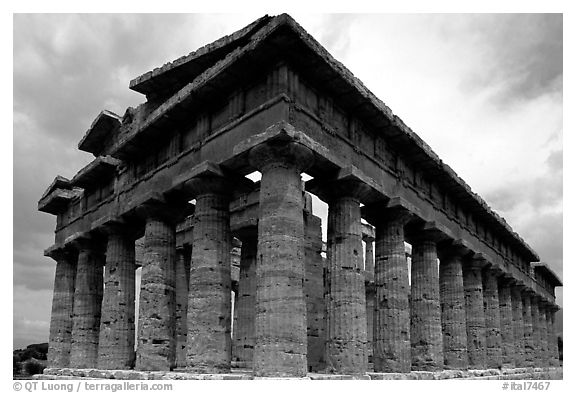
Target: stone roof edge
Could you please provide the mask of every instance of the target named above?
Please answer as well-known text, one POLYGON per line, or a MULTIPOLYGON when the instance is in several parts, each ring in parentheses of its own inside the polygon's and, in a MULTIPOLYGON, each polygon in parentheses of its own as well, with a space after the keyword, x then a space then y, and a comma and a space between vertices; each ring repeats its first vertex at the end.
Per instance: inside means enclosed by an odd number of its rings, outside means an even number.
POLYGON ((129 83, 129 88, 136 91, 139 91, 139 87, 142 83, 147 82, 155 78, 192 61, 200 57, 208 54, 227 45, 231 44, 251 34, 253 34, 255 29, 259 29, 264 21, 268 22, 273 18, 267 15, 265 15, 246 26, 236 31, 217 40, 205 45, 194 51, 188 54, 145 73, 133 79, 129 83))
POLYGON ((538 262, 533 262, 530 264, 534 267, 540 267, 545 269, 552 277, 556 279, 558 284, 557 286, 563 286, 563 282, 562 281, 559 277, 551 268, 547 263, 540 261, 538 262))
POLYGON ((401 131, 419 147, 423 150, 425 154, 460 186, 491 216, 517 240, 531 255, 537 261, 541 260, 538 255, 510 226, 504 219, 491 209, 487 203, 478 194, 473 192, 471 188, 449 165, 445 164, 426 142, 425 142, 409 127, 382 101, 375 95, 341 63, 337 60, 313 37, 288 14, 282 14, 272 18, 256 32, 252 36, 259 35, 258 39, 253 39, 243 46, 232 51, 224 58, 206 70, 172 96, 163 104, 149 115, 146 120, 132 135, 149 126, 180 102, 186 97, 192 94, 194 90, 219 73, 230 62, 232 58, 236 59, 247 52, 248 47, 253 47, 262 39, 262 35, 267 36, 278 27, 284 24, 289 25, 296 34, 317 54, 325 60, 327 64, 331 67, 379 110, 401 131), (263 29, 268 31, 261 34, 263 29))
POLYGON ((47 197, 56 187, 59 183, 60 184, 64 185, 67 189, 72 189, 71 181, 68 179, 60 175, 57 175, 53 181, 47 188, 45 192, 43 194, 40 199, 40 201, 47 197))
POLYGON ((94 128, 101 119, 105 116, 118 120, 121 125, 122 119, 122 117, 111 111, 107 110, 102 110, 96 117, 92 122, 90 126, 80 141, 79 140, 78 146, 79 150, 83 150, 82 147, 83 145, 90 136, 91 135, 94 128))
POLYGON ((341 75, 375 106, 385 114, 393 124, 421 148, 428 157, 433 160, 435 164, 439 166, 460 186, 489 214, 528 250, 537 261, 541 260, 538 255, 510 226, 504 219, 491 209, 489 205, 476 193, 472 191, 471 187, 461 178, 457 174, 449 165, 445 164, 426 142, 423 140, 402 121, 398 116, 394 115, 392 110, 382 101, 376 96, 349 70, 342 63, 337 60, 312 36, 291 17, 285 13, 277 17, 282 17, 286 18, 286 22, 291 25, 296 33, 319 55, 336 71, 341 75))

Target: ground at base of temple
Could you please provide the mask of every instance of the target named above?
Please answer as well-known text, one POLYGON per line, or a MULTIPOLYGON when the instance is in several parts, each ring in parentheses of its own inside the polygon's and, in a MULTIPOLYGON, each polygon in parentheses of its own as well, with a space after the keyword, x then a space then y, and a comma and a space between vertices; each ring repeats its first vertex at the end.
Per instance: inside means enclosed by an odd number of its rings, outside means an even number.
POLYGON ((226 374, 200 374, 172 371, 150 371, 80 369, 60 368, 46 368, 43 374, 34 375, 35 379, 51 380, 70 379, 104 379, 127 380, 243 380, 266 379, 290 379, 313 380, 434 380, 457 379, 492 380, 563 380, 563 367, 552 367, 548 368, 524 368, 502 369, 472 370, 446 370, 434 372, 424 371, 413 371, 409 373, 381 373, 371 372, 361 375, 347 375, 312 373, 303 378, 262 378, 254 377, 251 371, 246 369, 238 369, 226 374))

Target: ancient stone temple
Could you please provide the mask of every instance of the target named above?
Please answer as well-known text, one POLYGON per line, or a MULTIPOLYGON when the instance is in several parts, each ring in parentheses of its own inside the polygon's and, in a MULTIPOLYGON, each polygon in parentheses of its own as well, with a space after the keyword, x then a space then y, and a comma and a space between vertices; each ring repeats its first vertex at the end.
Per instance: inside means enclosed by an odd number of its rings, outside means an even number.
POLYGON ((120 116, 104 109, 96 118, 77 146, 96 157, 70 180, 58 175, 37 204, 39 210, 56 216, 55 242, 44 253, 57 262, 50 328, 48 374, 78 370, 127 370, 94 375, 137 378, 139 372, 191 375, 236 375, 240 378, 339 375, 377 379, 405 375, 506 377, 504 370, 549 370, 560 365, 554 328, 555 288, 563 284, 537 254, 397 116, 289 16, 263 17, 244 28, 131 81, 129 88, 146 96, 146 102, 120 116), (329 205, 327 222, 314 215, 311 193, 329 205), (262 178, 255 182, 246 176, 258 171, 262 178), (327 240, 322 239, 322 225, 327 225, 327 240), (136 298, 137 271, 141 290, 136 298))

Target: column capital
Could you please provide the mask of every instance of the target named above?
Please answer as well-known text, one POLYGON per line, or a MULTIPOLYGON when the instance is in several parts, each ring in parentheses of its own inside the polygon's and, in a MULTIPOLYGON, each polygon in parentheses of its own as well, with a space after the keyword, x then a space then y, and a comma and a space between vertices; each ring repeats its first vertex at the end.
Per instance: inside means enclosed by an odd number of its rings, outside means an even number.
POLYGON ((438 243, 438 254, 441 259, 447 258, 452 256, 463 257, 467 256, 473 253, 471 245, 463 239, 459 239, 455 240, 449 240, 438 243))
POLYGON ((481 270, 489 266, 491 266, 491 262, 487 259, 485 255, 481 253, 472 253, 474 254, 469 254, 468 258, 466 258, 465 262, 462 267, 474 270, 481 270))
POLYGON ((154 218, 174 225, 194 212, 194 206, 188 203, 176 202, 169 202, 162 196, 158 194, 151 194, 148 198, 144 199, 140 205, 135 210, 136 215, 144 219, 154 218))
POLYGON ((44 255, 51 258, 58 263, 62 261, 67 261, 72 258, 75 251, 74 249, 69 247, 65 247, 61 245, 56 244, 44 250, 44 255))
POLYGON ((422 241, 431 241, 435 243, 438 243, 442 241, 446 241, 451 239, 448 229, 442 225, 434 221, 427 221, 423 223, 418 223, 414 225, 408 225, 405 230, 406 238, 410 243, 422 241))
POLYGON ((306 190, 311 191, 320 198, 328 203, 336 199, 347 197, 364 201, 371 198, 372 188, 368 183, 371 179, 366 179, 359 170, 353 166, 341 168, 331 174, 333 175, 320 179, 314 178, 306 183, 306 190))
POLYGON ((288 139, 278 138, 258 145, 251 148, 249 152, 249 164, 262 172, 271 166, 288 166, 297 169, 300 173, 313 164, 314 158, 312 150, 300 143, 294 141, 290 138, 288 139))

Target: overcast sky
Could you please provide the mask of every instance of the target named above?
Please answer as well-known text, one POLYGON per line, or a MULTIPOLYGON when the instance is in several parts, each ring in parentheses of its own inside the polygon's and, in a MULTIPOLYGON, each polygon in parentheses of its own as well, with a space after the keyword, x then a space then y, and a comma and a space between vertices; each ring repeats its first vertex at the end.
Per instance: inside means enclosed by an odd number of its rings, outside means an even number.
MULTIPOLYGON (((555 15, 349 15, 293 14, 294 18, 381 99, 510 224, 562 278, 563 151, 562 96, 562 17, 555 15)), ((147 71, 173 60, 246 25, 263 14, 254 13, 238 15, 15 15, 14 20, 13 166, 14 184, 13 264, 14 348, 47 340, 55 262, 43 256, 43 250, 54 243, 55 217, 37 211, 37 201, 56 175, 71 178, 94 157, 77 149, 77 144, 97 114, 105 108, 122 116, 127 106, 135 106, 144 101, 143 96, 128 89, 129 81, 147 71)))

